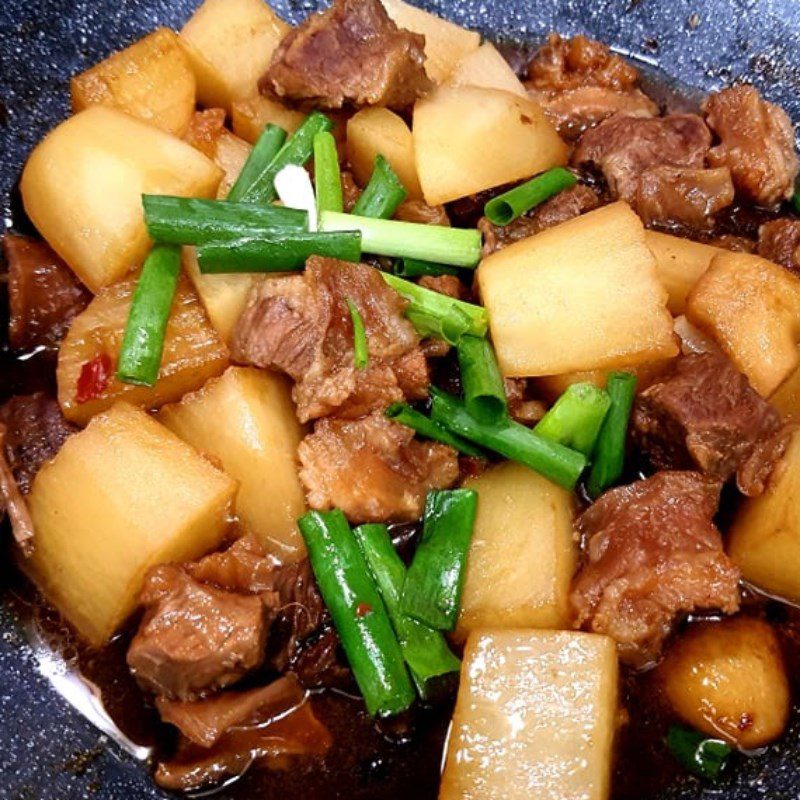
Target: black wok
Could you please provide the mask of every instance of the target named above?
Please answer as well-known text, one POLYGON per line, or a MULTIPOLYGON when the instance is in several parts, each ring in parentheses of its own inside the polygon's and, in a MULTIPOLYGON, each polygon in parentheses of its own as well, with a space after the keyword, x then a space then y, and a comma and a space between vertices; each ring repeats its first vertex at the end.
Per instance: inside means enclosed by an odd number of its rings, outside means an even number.
MULTIPOLYGON (((650 64, 678 82, 706 91, 742 77, 755 83, 768 98, 781 105, 800 123, 800 0, 451 0, 414 0, 421 5, 500 40, 533 40, 554 29, 566 34, 583 32, 609 43, 623 53, 650 64)), ((2 567, 0 579, 0 800, 112 800, 167 797, 153 786, 145 766, 104 735, 52 689, 53 681, 59 683, 59 668, 38 657, 30 645, 9 581, 10 567, 2 567)), ((42 135, 68 112, 68 78, 160 24, 179 27, 197 3, 191 0, 1 0, 0 7, 0 190, 6 224, 16 215, 14 187, 24 158, 42 135)), ((744 762, 715 790, 687 777, 661 795, 659 799, 690 798, 797 800, 800 796, 800 714, 796 714, 790 730, 783 742, 744 762)), ((319 4, 313 0, 269 0, 288 19, 296 22, 319 4)), ((2 395, 12 389, 10 375, 0 370, 2 395)))

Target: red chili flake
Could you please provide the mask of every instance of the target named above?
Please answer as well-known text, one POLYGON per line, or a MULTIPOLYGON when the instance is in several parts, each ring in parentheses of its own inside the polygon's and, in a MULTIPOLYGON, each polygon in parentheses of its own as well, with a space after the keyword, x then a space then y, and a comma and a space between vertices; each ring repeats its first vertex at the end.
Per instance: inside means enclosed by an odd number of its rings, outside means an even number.
POLYGON ((100 397, 107 387, 112 371, 112 361, 107 354, 103 353, 83 364, 77 381, 76 394, 76 401, 81 404, 100 397))
POLYGON ((369 604, 363 602, 358 605, 356 609, 356 613, 357 617, 362 618, 370 614, 373 610, 369 604))
POLYGON ((743 731, 747 730, 754 725, 754 720, 752 716, 749 712, 743 712, 740 717, 738 725, 739 730, 743 731))

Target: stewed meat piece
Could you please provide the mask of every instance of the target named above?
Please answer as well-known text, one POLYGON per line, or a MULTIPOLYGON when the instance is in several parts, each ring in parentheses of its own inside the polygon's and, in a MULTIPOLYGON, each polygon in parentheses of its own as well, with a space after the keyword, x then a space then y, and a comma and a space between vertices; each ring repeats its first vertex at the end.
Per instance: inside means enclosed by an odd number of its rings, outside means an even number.
POLYGON ((297 756, 323 756, 332 745, 332 738, 327 729, 314 715, 309 697, 292 676, 285 676, 266 686, 242 692, 224 692, 213 698, 194 702, 178 702, 159 699, 158 708, 164 719, 177 727, 181 733, 178 749, 172 760, 159 763, 155 775, 157 783, 165 789, 187 791, 219 783, 228 778, 240 776, 250 767, 287 768, 297 756))
POLYGON ((602 172, 613 194, 630 202, 635 201, 641 174, 652 167, 667 165, 701 169, 711 143, 711 134, 701 117, 691 114, 676 114, 663 117, 651 118, 617 115, 586 132, 582 137, 572 157, 573 165, 595 167, 602 172))
POLYGON ((617 113, 654 117, 658 112, 658 106, 637 88, 639 81, 638 70, 603 44, 581 35, 565 40, 557 34, 551 34, 529 65, 527 86, 532 96, 539 102, 562 136, 573 141, 586 129, 617 113))
POLYGON ((781 108, 762 99, 756 89, 749 85, 736 85, 709 96, 703 106, 708 124, 720 139, 720 143, 711 149, 708 162, 713 166, 725 166, 730 169, 737 192, 742 199, 769 207, 791 197, 794 191, 794 182, 798 172, 798 160, 795 150, 795 133, 789 117, 781 108))
POLYGON ((301 479, 306 487, 310 506, 316 509, 341 508, 351 522, 414 521, 421 516, 427 492, 435 488, 448 488, 457 480, 459 473, 456 452, 451 448, 439 443, 416 441, 412 430, 388 419, 380 411, 358 420, 324 419, 316 424, 314 433, 306 437, 300 445, 301 479))
POLYGON ((464 284, 457 276, 451 275, 442 275, 438 276, 424 276, 420 278, 418 282, 420 286, 456 299, 464 301, 469 300, 469 292, 464 284))
POLYGON ((724 482, 736 474, 739 487, 745 494, 753 495, 761 492, 772 468, 785 449, 786 441, 779 413, 751 387, 746 377, 738 371, 728 359, 718 352, 683 356, 677 360, 666 375, 638 395, 635 405, 632 420, 635 441, 656 468, 663 469, 698 469, 724 482))
POLYGON ((7 233, 2 240, 3 250, 8 268, 8 286, 10 315, 9 326, 9 340, 12 347, 19 350, 32 350, 36 348, 56 349, 75 316, 88 305, 91 295, 78 280, 72 271, 46 243, 7 233))
POLYGON ((43 392, 38 392, 31 395, 14 396, 0 407, 0 423, 6 426, 5 456, 22 494, 29 494, 35 476, 44 464, 55 457, 68 437, 79 429, 66 421, 56 400, 43 392))
POLYGON ((717 509, 720 487, 719 480, 698 472, 665 471, 630 485, 608 491, 577 519, 576 528, 583 538, 587 561, 574 579, 570 599, 577 627, 608 635, 616 640, 621 657, 630 664, 643 667, 656 659, 677 615, 698 610, 717 610, 733 614, 739 607, 739 572, 723 551, 721 535, 711 521, 717 509))
POLYGON ((232 349, 234 358, 242 362, 283 371, 296 381, 293 394, 301 422, 332 414, 349 417, 357 417, 405 398, 418 399, 426 397, 429 380, 427 365, 416 331, 403 315, 407 302, 385 283, 376 269, 363 264, 355 264, 312 256, 303 275, 264 279, 254 287, 234 334, 232 349), (364 322, 369 352, 367 369, 356 369, 354 358, 354 335, 348 300, 356 306, 364 322))
POLYGON ((166 564, 154 568, 148 575, 140 596, 146 614, 127 654, 128 665, 139 683, 149 691, 172 698, 189 699, 234 683, 263 662, 269 626, 265 605, 260 596, 225 591, 195 580, 178 565, 166 564))
POLYGON ((434 206, 430 206, 422 200, 406 200, 400 204, 394 216, 395 220, 423 224, 446 226, 450 226, 450 221, 445 207, 440 205, 434 206))
POLYGON ((486 217, 480 219, 478 226, 483 235, 483 248, 482 253, 485 257, 515 242, 533 235, 545 229, 559 224, 596 208, 600 205, 600 199, 596 191, 584 184, 578 184, 561 192, 506 226, 496 226, 486 217))
POLYGON ((766 223, 759 228, 758 254, 767 259, 784 266, 800 276, 800 220, 794 219, 781 218, 766 223))
POLYGON ((424 36, 398 28, 390 18, 379 0, 335 0, 331 9, 312 16, 289 32, 274 53, 270 66, 260 82, 261 90, 291 100, 311 103, 317 107, 335 109, 347 105, 361 106, 376 105, 399 109, 406 108, 430 89, 432 85, 425 72, 424 36))
POLYGON ((659 166, 646 170, 640 177, 635 203, 636 210, 644 223, 681 224, 699 229, 713 227, 715 213, 732 204, 734 197, 734 188, 728 168, 704 169, 670 166, 659 166))

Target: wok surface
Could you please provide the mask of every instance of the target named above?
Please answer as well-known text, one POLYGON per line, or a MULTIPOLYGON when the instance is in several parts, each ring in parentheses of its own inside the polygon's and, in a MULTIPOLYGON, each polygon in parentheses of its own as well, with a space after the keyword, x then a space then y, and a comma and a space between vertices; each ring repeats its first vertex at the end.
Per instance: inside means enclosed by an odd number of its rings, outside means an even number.
MULTIPOLYGON (((516 0, 414 0, 418 4, 498 40, 538 40, 551 29, 566 34, 584 32, 686 84, 707 92, 741 76, 755 83, 768 98, 784 106, 796 124, 800 121, 800 6, 798 0, 516 0)), ((13 217, 16 201, 13 190, 26 154, 68 110, 68 78, 161 24, 180 27, 197 3, 192 0, 5 0, 0 5, 0 193, 6 226, 13 217)), ((114 744, 52 690, 46 664, 27 643, 22 623, 13 610, 5 578, 6 564, 0 575, 0 800, 114 800, 168 797, 153 785, 144 766, 114 744)), ((694 798, 796 800, 800 797, 800 720, 797 713, 784 741, 746 763, 714 790, 689 777, 659 797, 663 800, 694 798)), ((296 21, 321 4, 308 0, 269 0, 289 21, 296 21)), ((0 372, 0 386, 8 379, 0 372)))

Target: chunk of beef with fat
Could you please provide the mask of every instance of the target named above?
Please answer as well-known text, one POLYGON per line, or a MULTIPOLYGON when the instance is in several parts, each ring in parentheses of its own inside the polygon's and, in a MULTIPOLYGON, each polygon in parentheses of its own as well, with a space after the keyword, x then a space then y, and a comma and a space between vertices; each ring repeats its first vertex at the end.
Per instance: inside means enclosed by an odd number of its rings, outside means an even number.
POLYGON ((5 457, 5 449, 6 427, 0 422, 0 522, 6 512, 11 523, 12 533, 17 544, 25 556, 31 555, 33 551, 34 527, 24 498, 18 486, 5 457))
POLYGON ((19 395, 13 397, 0 407, 0 421, 6 428, 4 454, 22 494, 29 494, 35 476, 43 465, 55 457, 68 437, 78 430, 63 417, 58 401, 43 392, 37 392, 31 395, 19 395))
POLYGON ((764 224, 759 228, 758 254, 769 260, 782 265, 800 276, 800 220, 794 219, 780 218, 764 224))
POLYGON ((450 226, 450 220, 444 206, 430 206, 422 200, 405 200, 400 205, 395 213, 394 218, 399 221, 442 226, 450 226))
POLYGON ((762 99, 754 86, 736 85, 709 96, 703 106, 708 124, 720 139, 720 143, 711 149, 708 162, 713 166, 724 166, 730 169, 737 192, 742 199, 765 206, 772 206, 791 197, 794 191, 794 182, 798 172, 798 160, 795 150, 795 133, 788 115, 779 107, 762 99))
POLYGON ((427 492, 432 489, 448 488, 457 480, 459 473, 456 453, 452 448, 438 443, 415 440, 412 429, 389 420, 380 411, 358 420, 324 419, 316 424, 314 433, 306 437, 300 445, 301 479, 306 487, 310 506, 315 509, 341 508, 351 522, 414 521, 421 516, 427 492))
POLYGON ((635 202, 637 212, 647 226, 653 223, 680 224, 699 229, 713 227, 715 213, 731 205, 734 199, 734 188, 728 168, 710 169, 700 169, 670 166, 659 166, 647 170, 640 176, 635 202))
POLYGON ((324 12, 310 16, 305 22, 290 31, 277 48, 267 71, 260 82, 261 90, 291 100, 310 103, 317 107, 335 109, 347 105, 361 106, 376 105, 399 109, 406 108, 430 89, 432 85, 425 72, 424 36, 398 28, 390 18, 379 0, 334 0, 332 7, 324 12))
POLYGON ((738 371, 728 359, 719 353, 702 353, 680 357, 663 377, 639 394, 636 400, 632 418, 634 438, 655 467, 662 469, 698 469, 725 482, 736 473, 740 490, 749 495, 760 494, 772 468, 785 449, 787 437, 778 412, 751 387, 746 377, 738 371))
POLYGON ((169 564, 156 567, 147 576, 140 598, 147 611, 127 654, 127 662, 133 674, 142 686, 156 694, 172 698, 189 699, 234 683, 263 662, 269 626, 263 597, 221 590, 193 579, 182 566, 169 564))
POLYGON ((487 218, 481 218, 477 225, 483 235, 483 248, 482 253, 484 257, 520 240, 536 234, 545 229, 559 224, 596 208, 600 205, 600 198, 592 188, 584 184, 578 184, 559 193, 508 225, 504 226, 496 226, 487 218))
POLYGON ((172 698, 188 699, 236 681, 248 671, 264 664, 277 671, 288 669, 302 653, 305 640, 323 626, 328 616, 307 560, 283 565, 267 555, 255 537, 249 535, 238 540, 225 551, 211 554, 197 561, 154 568, 148 575, 141 597, 146 613, 128 655, 128 663, 141 684, 156 694, 172 698))
POLYGON ((9 320, 9 342, 15 350, 32 350, 38 348, 56 349, 75 316, 88 305, 91 295, 78 280, 72 271, 46 243, 7 233, 2 239, 3 251, 8 268, 9 320))
POLYGON ((672 472, 668 471, 607 492, 577 519, 576 527, 583 539, 587 560, 573 581, 570 600, 577 627, 608 635, 616 640, 621 657, 630 664, 643 667, 656 659, 677 615, 700 610, 717 610, 733 614, 739 607, 739 572, 723 551, 721 535, 712 522, 718 503, 720 482, 699 472, 672 472))
POLYGON ((296 381, 293 394, 300 420, 305 421, 332 414, 344 417, 357 417, 405 398, 420 399, 426 397, 429 380, 427 365, 416 331, 403 315, 407 302, 385 283, 376 269, 363 264, 356 264, 312 256, 303 275, 267 278, 255 285, 234 333, 232 351, 235 360, 285 372, 296 381), (354 332, 347 300, 358 309, 365 325, 369 354, 368 367, 356 369, 354 357, 354 332))
POLYGON ((280 769, 289 767, 297 756, 323 756, 332 744, 330 733, 314 714, 309 697, 293 676, 284 676, 266 686, 242 692, 224 692, 212 698, 192 702, 158 699, 157 706, 163 720, 178 728, 181 734, 177 752, 173 759, 159 763, 155 775, 157 783, 164 788, 179 791, 195 790, 241 775, 250 767, 280 769))
POLYGON ((557 34, 551 34, 529 64, 527 86, 531 94, 543 107, 562 135, 571 140, 576 138, 586 129, 617 113, 653 116, 658 113, 658 106, 637 88, 639 81, 639 71, 620 56, 612 53, 606 45, 581 35, 565 40, 557 34))
POLYGON ((527 379, 521 378, 505 378, 504 383, 509 415, 517 422, 527 425, 532 425, 541 420, 547 410, 546 405, 541 401, 529 397, 529 383, 527 379))

